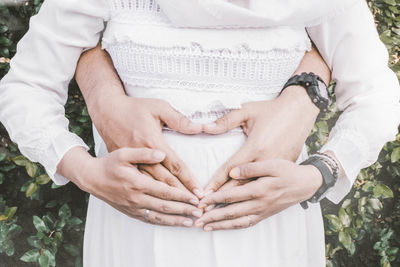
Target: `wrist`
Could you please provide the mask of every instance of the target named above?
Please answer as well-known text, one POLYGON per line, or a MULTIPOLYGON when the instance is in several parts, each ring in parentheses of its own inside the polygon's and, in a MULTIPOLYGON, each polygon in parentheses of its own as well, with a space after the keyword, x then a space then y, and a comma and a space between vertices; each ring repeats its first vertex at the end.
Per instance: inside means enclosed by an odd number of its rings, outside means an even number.
POLYGON ((75 184, 84 191, 88 192, 90 183, 89 178, 91 177, 87 173, 88 165, 91 165, 96 159, 87 152, 85 148, 77 146, 70 149, 64 156, 60 162, 57 167, 57 172, 75 184))
POLYGON ((311 165, 302 165, 302 166, 305 171, 305 177, 303 180, 303 184, 307 187, 304 193, 304 199, 301 200, 307 200, 311 198, 323 184, 323 178, 321 172, 315 166, 311 165))
POLYGON ((291 85, 286 88, 282 92, 278 98, 281 101, 288 102, 291 108, 296 106, 300 108, 312 116, 316 119, 320 111, 318 107, 311 101, 311 99, 305 89, 305 88, 299 85, 291 85))
POLYGON ((112 107, 116 105, 121 97, 127 97, 124 91, 118 90, 121 88, 107 88, 110 90, 102 89, 98 88, 98 90, 92 90, 93 93, 88 94, 85 96, 85 100, 90 116, 104 113, 108 113, 109 110, 108 107, 112 107))

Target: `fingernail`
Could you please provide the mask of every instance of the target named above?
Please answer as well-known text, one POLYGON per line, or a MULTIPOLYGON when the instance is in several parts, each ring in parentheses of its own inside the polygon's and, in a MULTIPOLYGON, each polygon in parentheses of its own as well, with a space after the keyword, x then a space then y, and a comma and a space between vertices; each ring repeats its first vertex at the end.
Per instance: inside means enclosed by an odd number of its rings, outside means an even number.
POLYGON ((197 211, 193 211, 192 214, 193 216, 197 217, 201 217, 203 213, 201 211, 195 210, 197 211))
POLYGON ((202 198, 204 195, 203 191, 197 188, 196 187, 193 191, 193 192, 197 197, 202 198))
POLYGON ((183 225, 187 227, 191 227, 193 225, 193 221, 191 220, 185 220, 183 223, 183 225))
POLYGON ((156 160, 162 160, 164 159, 166 154, 164 152, 156 150, 156 151, 153 152, 153 158, 156 160))
POLYGON ((205 194, 205 196, 207 196, 215 192, 212 190, 208 190, 205 194))
POLYGON ((206 226, 205 228, 204 226, 204 231, 208 232, 211 231, 212 231, 212 227, 208 226, 206 226))
POLYGON ((240 168, 236 167, 234 168, 230 171, 230 177, 235 178, 239 178, 240 176, 240 168))
POLYGON ((205 211, 209 211, 213 209, 214 207, 215 209, 215 204, 213 204, 208 206, 207 206, 205 210, 205 211))
POLYGON ((194 205, 198 205, 199 204, 199 200, 196 198, 197 199, 194 198, 189 201, 189 202, 194 205))
POLYGON ((198 228, 202 227, 204 224, 204 222, 202 221, 196 221, 195 226, 198 228))

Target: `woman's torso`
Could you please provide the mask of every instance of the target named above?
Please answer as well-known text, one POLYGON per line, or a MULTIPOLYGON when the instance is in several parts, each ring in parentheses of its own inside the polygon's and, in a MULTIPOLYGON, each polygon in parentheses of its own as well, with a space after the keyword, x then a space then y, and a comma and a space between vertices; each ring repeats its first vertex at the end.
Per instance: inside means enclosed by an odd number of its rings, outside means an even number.
MULTIPOLYGON (((210 122, 237 108, 244 102, 273 99, 278 95, 282 87, 297 67, 306 50, 310 48, 310 42, 304 29, 297 28, 243 29, 183 29, 173 27, 154 0, 113 0, 110 20, 103 35, 103 46, 110 54, 128 95, 138 97, 163 99, 193 121, 205 123, 210 122)), ((128 217, 92 196, 89 206, 85 240, 85 264, 90 267, 100 263, 106 266, 150 266, 154 267, 205 266, 221 267, 270 266, 323 266, 324 259, 322 222, 318 206, 311 207, 306 213, 298 204, 248 229, 206 233, 200 229, 190 228, 154 226, 128 217), (311 231, 307 219, 311 213, 318 220, 311 231), (317 247, 309 249, 310 243, 317 247), (104 233, 99 234, 103 229, 109 229, 104 233)), ((168 143, 184 161, 203 185, 207 183, 217 168, 239 149, 247 138, 239 128, 219 136, 203 135, 188 136, 165 129, 163 133, 168 143)), ((96 154, 100 156, 107 153, 106 147, 95 129, 96 154)))

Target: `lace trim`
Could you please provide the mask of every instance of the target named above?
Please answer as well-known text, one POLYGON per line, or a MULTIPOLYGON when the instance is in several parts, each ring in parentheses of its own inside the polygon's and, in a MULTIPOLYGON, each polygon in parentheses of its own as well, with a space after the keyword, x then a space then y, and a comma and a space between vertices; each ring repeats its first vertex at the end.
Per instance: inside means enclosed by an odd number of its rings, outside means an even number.
POLYGON ((146 88, 162 88, 166 89, 170 88, 174 89, 179 88, 179 90, 203 92, 214 93, 234 93, 250 95, 261 95, 261 96, 278 94, 283 86, 284 82, 277 81, 273 83, 269 82, 267 86, 259 85, 249 85, 233 83, 211 82, 176 79, 156 78, 145 77, 126 74, 124 75, 120 75, 123 82, 128 84, 128 85, 146 88))
POLYGON ((135 23, 155 25, 171 25, 171 23, 167 16, 163 13, 159 5, 153 0, 110 0, 111 4, 110 18, 115 21, 123 23, 135 23))
POLYGON ((256 93, 275 92, 280 89, 294 71, 303 56, 304 52, 298 52, 282 50, 258 51, 253 51, 244 47, 236 52, 225 49, 219 50, 203 50, 199 45, 195 44, 190 47, 159 48, 146 46, 130 42, 109 47, 108 51, 113 59, 116 68, 123 81, 133 85, 147 87, 159 87, 180 88, 203 91, 225 91, 236 92, 240 91, 256 93))
POLYGON ((109 0, 111 8, 115 10, 124 10, 145 11, 158 13, 162 12, 160 7, 156 2, 155 0, 109 0))

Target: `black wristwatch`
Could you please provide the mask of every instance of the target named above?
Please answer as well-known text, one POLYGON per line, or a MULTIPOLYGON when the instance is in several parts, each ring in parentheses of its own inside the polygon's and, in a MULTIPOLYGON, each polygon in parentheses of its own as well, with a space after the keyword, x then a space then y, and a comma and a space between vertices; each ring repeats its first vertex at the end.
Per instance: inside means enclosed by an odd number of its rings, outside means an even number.
POLYGON ((327 111, 332 102, 332 97, 326 85, 320 77, 311 72, 307 73, 304 72, 300 75, 296 75, 290 78, 284 86, 281 92, 289 86, 294 85, 298 85, 305 88, 313 103, 323 112, 327 111))
POLYGON ((321 186, 311 198, 307 200, 300 203, 303 208, 305 209, 309 208, 307 202, 316 203, 320 201, 329 191, 335 184, 338 178, 338 165, 332 166, 329 161, 328 156, 321 154, 318 155, 313 155, 299 165, 312 165, 316 167, 320 171, 322 175, 323 181, 321 186))

